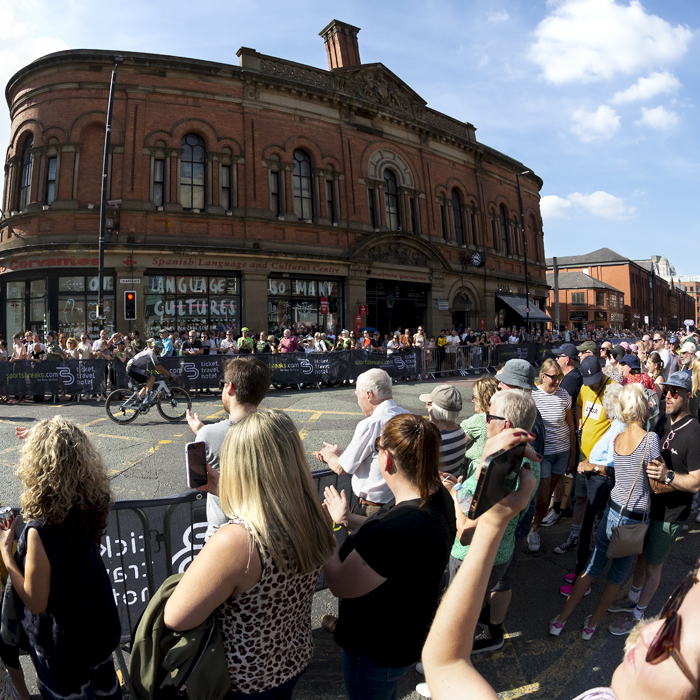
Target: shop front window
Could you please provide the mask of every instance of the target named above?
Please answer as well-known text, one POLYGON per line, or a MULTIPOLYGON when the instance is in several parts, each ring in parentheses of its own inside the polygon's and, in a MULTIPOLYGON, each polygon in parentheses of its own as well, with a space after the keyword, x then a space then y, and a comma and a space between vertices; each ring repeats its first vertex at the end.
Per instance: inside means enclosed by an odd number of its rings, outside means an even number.
MULTIPOLYGON (((91 276, 78 275, 74 276, 61 276, 58 280, 58 331, 70 337, 86 331, 91 339, 98 338, 100 330, 100 323, 97 312, 98 299, 97 294, 99 284, 97 275, 91 276)), ((114 278, 112 273, 107 273, 103 278, 103 301, 105 318, 102 322, 105 330, 109 333, 115 332, 114 298, 114 278)))
MULTIPOLYGON (((23 281, 14 281, 6 283, 6 330, 7 338, 11 339, 14 334, 18 333, 23 334, 25 330, 25 287, 26 283, 23 281)), ((11 343, 8 342, 8 348, 11 343)))
POLYGON ((238 334, 240 323, 240 289, 238 277, 221 277, 197 275, 149 275, 145 301, 145 331, 148 337, 157 335, 161 327, 175 328, 178 332, 193 330, 200 332, 205 331, 218 334, 223 330, 232 329, 238 334))
POLYGON ((335 332, 340 329, 342 302, 342 284, 337 281, 309 279, 268 279, 268 330, 273 333, 278 333, 285 328, 309 332, 317 330, 323 332, 335 332))

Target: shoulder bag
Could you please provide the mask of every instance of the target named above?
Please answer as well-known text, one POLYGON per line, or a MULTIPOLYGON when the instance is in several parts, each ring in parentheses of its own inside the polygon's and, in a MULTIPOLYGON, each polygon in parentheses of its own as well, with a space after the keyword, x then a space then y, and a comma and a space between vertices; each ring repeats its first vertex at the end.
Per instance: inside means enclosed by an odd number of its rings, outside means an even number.
MULTIPOLYGON (((632 524, 620 525, 613 527, 609 545, 606 554, 607 558, 614 559, 630 556, 636 556, 642 553, 644 548, 644 542, 649 525, 647 521, 647 508, 645 508, 642 522, 632 524)), ((632 492, 643 469, 648 449, 649 433, 647 432, 644 452, 637 475, 628 494, 627 501, 621 511, 621 516, 625 517, 632 492)))

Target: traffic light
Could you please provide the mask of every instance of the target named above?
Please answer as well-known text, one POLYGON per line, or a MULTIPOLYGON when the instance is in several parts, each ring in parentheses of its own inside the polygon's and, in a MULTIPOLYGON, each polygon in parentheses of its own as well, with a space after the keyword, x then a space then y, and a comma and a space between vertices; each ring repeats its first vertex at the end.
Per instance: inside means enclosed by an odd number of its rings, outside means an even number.
POLYGON ((124 319, 132 321, 137 319, 136 300, 136 291, 124 291, 124 319))

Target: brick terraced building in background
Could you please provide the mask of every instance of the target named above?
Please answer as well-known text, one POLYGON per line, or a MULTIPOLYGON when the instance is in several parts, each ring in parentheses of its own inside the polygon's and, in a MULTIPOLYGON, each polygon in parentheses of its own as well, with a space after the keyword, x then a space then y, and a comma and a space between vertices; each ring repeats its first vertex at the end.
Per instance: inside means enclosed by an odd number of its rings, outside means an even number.
MULTIPOLYGON (((513 308, 524 295, 524 258, 515 175, 528 169, 523 164, 476 141, 475 127, 429 109, 424 100, 381 63, 360 64, 356 28, 334 20, 321 33, 327 48, 329 71, 240 48, 238 66, 167 56, 125 52, 118 70, 108 171, 108 243, 105 256, 106 328, 125 332, 135 327, 149 335, 162 325, 186 329, 316 327, 327 329, 368 324, 388 330, 387 294, 393 293, 392 327, 423 325, 433 333, 455 322, 490 328, 501 323, 523 323, 513 308), (123 297, 126 290, 136 291, 138 319, 124 321, 123 297), (359 306, 367 304, 369 314, 358 318, 359 306), (473 267, 480 254, 486 265, 473 267)), ((5 88, 13 125, 6 160, 0 231, 0 332, 7 337, 24 329, 96 332, 97 256, 102 161, 109 82, 115 55, 102 50, 70 50, 47 55, 20 70, 5 88)), ((531 298, 543 309, 547 295, 545 256, 539 198, 542 180, 531 173, 520 178, 524 203, 531 298)), ((547 319, 533 304, 531 319, 547 319)))

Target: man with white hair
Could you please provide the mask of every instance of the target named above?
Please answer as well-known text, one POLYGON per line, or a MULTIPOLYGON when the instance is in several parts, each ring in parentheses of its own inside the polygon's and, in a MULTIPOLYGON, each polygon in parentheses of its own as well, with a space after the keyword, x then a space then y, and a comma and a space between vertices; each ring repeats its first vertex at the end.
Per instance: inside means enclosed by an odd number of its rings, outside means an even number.
MULTIPOLYGON (((378 368, 373 368, 361 374, 357 379, 355 392, 358 404, 366 418, 358 423, 351 441, 345 451, 341 450, 337 444, 333 445, 324 442, 324 448, 315 455, 318 460, 324 463, 338 475, 352 474, 352 491, 358 498, 358 503, 352 508, 352 513, 369 517, 388 510, 393 495, 382 475, 379 466, 378 452, 375 448, 376 439, 381 435, 384 424, 395 416, 411 412, 396 405, 393 399, 392 381, 387 372, 378 368)), ((332 615, 323 615, 322 624, 327 631, 333 633, 338 619, 332 615)))
POLYGON ((392 381, 389 375, 382 369, 374 368, 363 373, 358 377, 355 391, 358 403, 366 418, 357 424, 353 438, 345 451, 341 450, 338 446, 324 442, 324 448, 316 454, 318 460, 326 463, 337 475, 352 474, 352 490, 359 499, 352 512, 359 515, 371 516, 382 510, 387 510, 393 495, 380 472, 378 460, 378 453, 375 449, 375 439, 380 436, 384 424, 393 417, 410 411, 400 407, 393 401, 392 381))

